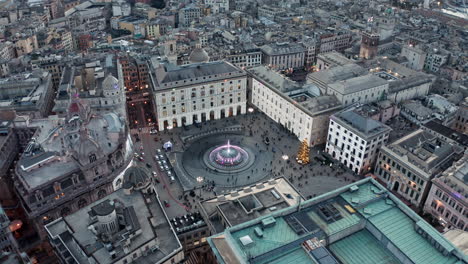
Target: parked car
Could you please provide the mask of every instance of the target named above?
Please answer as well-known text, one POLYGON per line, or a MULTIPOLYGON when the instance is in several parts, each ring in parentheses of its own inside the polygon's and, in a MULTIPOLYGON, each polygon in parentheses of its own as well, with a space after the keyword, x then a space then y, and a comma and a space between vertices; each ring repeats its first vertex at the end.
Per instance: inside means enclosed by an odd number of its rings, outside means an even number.
POLYGON ((163 153, 161 149, 157 149, 156 151, 158 155, 162 155, 162 153, 163 153))
POLYGON ((152 176, 155 177, 157 176, 157 173, 154 171, 152 171, 152 176))
POLYGON ((155 155, 154 158, 156 161, 160 161, 158 160, 160 159, 158 155, 155 155))
POLYGON ((170 207, 170 205, 168 201, 166 200, 163 201, 165 207, 170 207))
POLYGON ((164 166, 162 165, 159 166, 160 171, 164 171, 164 166))
POLYGON ((147 163, 146 162, 146 167, 151 168, 152 168, 151 164, 147 163))
POLYGON ((164 160, 165 159, 164 155, 158 155, 159 159, 160 160, 164 160))
POLYGON ((164 170, 166 171, 170 170, 170 167, 168 165, 164 165, 164 170))

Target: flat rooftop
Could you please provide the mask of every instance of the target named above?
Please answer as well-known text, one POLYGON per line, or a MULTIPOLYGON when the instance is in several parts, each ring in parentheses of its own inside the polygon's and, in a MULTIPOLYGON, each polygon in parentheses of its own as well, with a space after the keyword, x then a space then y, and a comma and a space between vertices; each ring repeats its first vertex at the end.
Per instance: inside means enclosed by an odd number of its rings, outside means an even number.
POLYGON ((329 88, 342 94, 350 94, 380 86, 388 85, 388 81, 385 80, 372 74, 367 74, 369 75, 360 76, 336 82, 328 85, 329 88))
POLYGON ((386 132, 390 132, 391 128, 380 122, 373 119, 369 117, 364 116, 358 113, 353 110, 349 111, 345 111, 332 115, 330 119, 346 127, 355 133, 361 135, 362 138, 371 138, 386 132))
POLYGON ((388 150, 392 152, 403 159, 406 164, 415 166, 417 170, 422 171, 431 176, 435 171, 447 169, 450 164, 448 161, 456 154, 463 152, 462 148, 451 144, 446 141, 423 130, 419 129, 408 135, 401 138, 389 145, 383 147, 383 150, 388 150))
MULTIPOLYGON (((286 179, 281 177, 274 179, 241 189, 241 190, 218 196, 218 197, 200 202, 202 209, 206 215, 212 216, 214 214, 218 215, 230 226, 236 225, 259 217, 270 213, 275 210, 286 208, 297 203, 298 197, 302 197, 286 179)), ((220 232, 224 229, 221 219, 219 218, 211 221, 217 231, 220 232)))
MULTIPOLYGON (((157 238, 157 249, 149 252, 148 256, 143 256, 138 259, 139 263, 158 263, 168 255, 173 253, 181 248, 180 243, 169 222, 164 213, 160 203, 154 195, 145 195, 138 191, 135 191, 129 195, 125 194, 123 189, 120 189, 107 196, 87 206, 72 214, 53 222, 46 227, 49 233, 53 236, 59 236, 70 250, 74 257, 81 263, 89 263, 88 258, 92 258, 98 263, 112 263, 117 259, 112 259, 109 251, 97 238, 88 227, 90 223, 89 212, 96 206, 102 203, 104 200, 117 201, 121 203, 126 207, 133 206, 141 230, 140 234, 132 238, 129 247, 129 254, 133 254, 133 251, 141 247, 150 241, 157 238)), ((123 256, 118 254, 118 259, 123 256)))
POLYGON ((201 63, 178 66, 167 64, 169 65, 161 65, 164 69, 164 73, 159 74, 156 71, 156 77, 158 85, 157 89, 166 89, 193 84, 209 82, 210 81, 217 81, 247 75, 244 71, 227 62, 221 61, 217 61, 213 62, 201 63))
POLYGON ((219 263, 357 263, 408 263, 425 264, 430 263, 453 264, 468 260, 464 254, 421 218, 381 185, 371 178, 367 178, 301 203, 227 229, 222 233, 212 236, 208 240, 219 263))

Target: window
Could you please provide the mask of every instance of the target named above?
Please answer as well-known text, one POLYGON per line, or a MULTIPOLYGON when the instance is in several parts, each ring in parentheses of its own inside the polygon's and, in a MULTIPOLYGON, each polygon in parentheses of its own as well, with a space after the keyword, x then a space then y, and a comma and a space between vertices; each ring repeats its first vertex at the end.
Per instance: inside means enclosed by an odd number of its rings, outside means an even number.
POLYGON ((90 163, 92 163, 96 161, 97 159, 95 154, 94 153, 90 155, 89 154, 89 159, 90 163))

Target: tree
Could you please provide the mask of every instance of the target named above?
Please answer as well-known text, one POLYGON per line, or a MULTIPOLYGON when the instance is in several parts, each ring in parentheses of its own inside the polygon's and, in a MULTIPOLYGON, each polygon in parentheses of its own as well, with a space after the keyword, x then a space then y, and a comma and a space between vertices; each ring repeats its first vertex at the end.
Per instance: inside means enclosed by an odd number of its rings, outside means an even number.
POLYGON ((308 143, 306 139, 305 138, 302 142, 300 147, 296 158, 297 162, 304 165, 309 163, 310 162, 309 151, 309 147, 308 143))

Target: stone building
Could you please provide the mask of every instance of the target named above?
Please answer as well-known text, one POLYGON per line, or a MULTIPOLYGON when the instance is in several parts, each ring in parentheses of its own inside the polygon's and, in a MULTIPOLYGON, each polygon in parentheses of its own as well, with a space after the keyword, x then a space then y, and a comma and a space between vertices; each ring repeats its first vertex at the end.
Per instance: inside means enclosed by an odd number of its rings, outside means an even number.
POLYGON ((468 170, 468 154, 465 154, 463 158, 456 162, 439 176, 434 178, 432 181, 432 185, 425 203, 424 206, 424 211, 432 215, 436 219, 445 227, 450 229, 455 228, 464 231, 468 231, 468 190, 467 186, 468 170))
POLYGON ((150 172, 146 168, 139 166, 131 166, 124 175, 122 188, 102 197, 90 204, 71 214, 60 218, 50 223, 45 227, 50 242, 62 263, 99 264, 109 264, 148 263, 163 264, 180 263, 184 256, 181 245, 165 213, 162 205, 155 192, 150 172))
POLYGON ((42 238, 45 236, 42 226, 58 218, 67 215, 106 195, 119 187, 122 182, 122 174, 132 161, 133 155, 133 145, 123 116, 113 112, 101 113, 93 112, 88 104, 75 95, 71 99, 67 110, 66 117, 51 116, 47 119, 38 119, 30 121, 27 126, 38 128, 18 161, 15 172, 15 186, 17 194, 21 199, 21 204, 32 224, 42 238))
POLYGON ((226 62, 219 61, 215 62, 177 66, 166 64, 155 65, 154 70, 150 76, 153 84, 153 91, 156 108, 159 131, 205 121, 243 114, 246 114, 247 78, 247 74, 231 64, 226 62))
POLYGON ((258 66, 248 70, 252 77, 251 82, 251 103, 268 116, 298 137, 301 141, 305 139, 310 145, 315 145, 324 144, 326 141, 328 122, 330 115, 342 108, 340 103, 335 96, 320 96, 320 91, 315 85, 306 85, 302 86, 282 76, 278 73, 264 66, 258 66))
POLYGON ((304 67, 305 57, 305 49, 302 44, 294 43, 271 43, 260 48, 263 53, 263 63, 272 67, 278 70, 282 70, 299 68, 304 67))
POLYGON ((422 208, 428 193, 431 187, 431 181, 436 175, 450 167, 453 162, 459 159, 463 153, 463 149, 458 146, 450 144, 442 139, 423 130, 420 129, 408 135, 407 135, 388 145, 382 147, 378 156, 375 172, 377 178, 386 184, 387 188, 399 194, 417 208, 422 208))
POLYGON ((47 117, 52 107, 54 94, 51 74, 43 70, 34 70, 36 71, 11 76, 0 80, 0 111, 14 110, 17 113, 23 115, 30 115, 39 118, 47 117))
POLYGON ((374 164, 379 148, 387 142, 391 128, 369 117, 361 115, 359 112, 353 109, 348 109, 341 112, 334 114, 330 117, 330 121, 326 148, 326 152, 333 158, 338 160, 345 166, 352 170, 357 174, 364 174, 370 171, 374 164))

